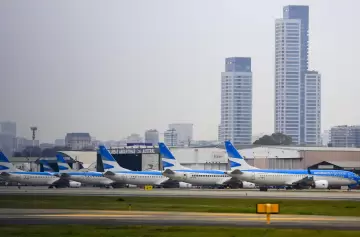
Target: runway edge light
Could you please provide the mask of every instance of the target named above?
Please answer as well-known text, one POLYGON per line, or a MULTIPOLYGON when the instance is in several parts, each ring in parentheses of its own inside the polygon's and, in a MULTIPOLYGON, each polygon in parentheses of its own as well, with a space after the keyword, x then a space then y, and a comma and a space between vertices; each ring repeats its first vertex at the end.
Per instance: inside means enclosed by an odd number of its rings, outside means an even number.
POLYGON ((270 224, 270 215, 273 214, 278 214, 280 211, 279 204, 273 204, 267 203, 265 204, 257 204, 256 207, 256 213, 259 214, 266 214, 267 225, 268 224, 270 224))

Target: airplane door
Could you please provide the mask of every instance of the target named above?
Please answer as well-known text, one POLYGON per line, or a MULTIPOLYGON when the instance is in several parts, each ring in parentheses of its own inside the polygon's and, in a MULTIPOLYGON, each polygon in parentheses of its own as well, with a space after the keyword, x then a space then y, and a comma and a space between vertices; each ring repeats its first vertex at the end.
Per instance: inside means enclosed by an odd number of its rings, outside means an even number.
POLYGON ((255 172, 251 173, 251 178, 250 176, 251 180, 255 181, 255 173, 253 173, 255 172))

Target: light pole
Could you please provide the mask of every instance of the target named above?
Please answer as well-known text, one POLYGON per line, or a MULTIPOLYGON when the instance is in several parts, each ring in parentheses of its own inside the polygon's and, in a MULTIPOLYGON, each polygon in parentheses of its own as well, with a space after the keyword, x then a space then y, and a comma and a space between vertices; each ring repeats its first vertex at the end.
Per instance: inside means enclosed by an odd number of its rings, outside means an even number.
MULTIPOLYGON (((32 130, 32 147, 30 151, 30 157, 32 157, 32 152, 34 148, 34 143, 36 135, 37 128, 36 126, 31 126, 33 127, 30 127, 31 132, 32 130)), ((30 168, 31 170, 31 164, 28 158, 30 168)))

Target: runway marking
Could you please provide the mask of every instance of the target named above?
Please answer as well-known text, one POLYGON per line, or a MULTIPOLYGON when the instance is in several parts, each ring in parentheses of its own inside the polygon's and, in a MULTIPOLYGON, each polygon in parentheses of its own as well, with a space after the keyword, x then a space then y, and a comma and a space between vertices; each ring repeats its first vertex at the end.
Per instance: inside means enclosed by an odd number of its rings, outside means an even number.
MULTIPOLYGON (((149 218, 154 217, 156 216, 148 215, 137 215, 139 214, 131 215, 123 215, 117 214, 117 215, 95 214, 47 214, 43 215, 39 214, 40 215, 27 215, 25 216, 40 217, 102 217, 115 218, 113 217, 124 218, 135 217, 136 219, 140 218, 144 218, 148 217, 149 218)), ((315 218, 293 217, 274 217, 270 219, 272 220, 283 221, 285 220, 292 221, 298 220, 297 221, 303 220, 304 221, 342 221, 337 219, 331 218, 315 218)), ((260 217, 232 217, 221 219, 220 220, 216 219, 218 221, 225 222, 223 221, 232 220, 240 220, 265 221, 265 217, 258 216, 260 217)), ((188 216, 164 216, 163 218, 167 219, 176 220, 183 220, 183 219, 188 216)), ((204 220, 210 220, 208 219, 201 219, 204 220)), ((343 220, 346 221, 350 221, 348 220, 343 220)))

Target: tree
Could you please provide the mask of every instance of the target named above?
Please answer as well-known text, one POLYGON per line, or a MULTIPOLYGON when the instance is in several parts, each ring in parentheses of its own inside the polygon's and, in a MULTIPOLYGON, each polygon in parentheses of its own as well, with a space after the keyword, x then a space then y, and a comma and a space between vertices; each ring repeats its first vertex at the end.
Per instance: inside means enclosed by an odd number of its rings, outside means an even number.
POLYGON ((292 139, 291 137, 281 133, 274 133, 271 135, 265 135, 254 142, 253 144, 260 145, 289 145, 292 143, 292 139))

